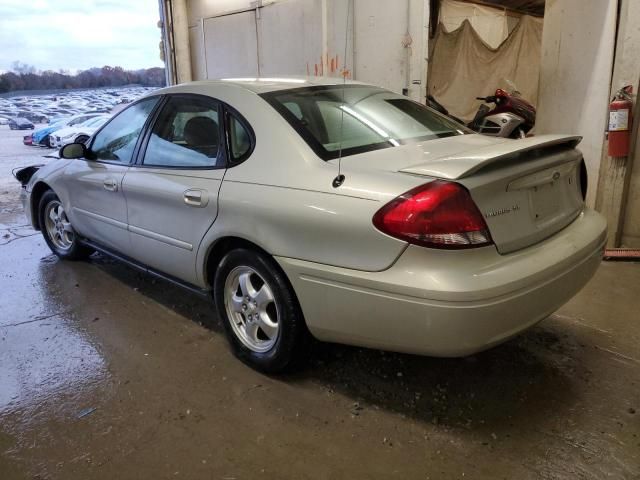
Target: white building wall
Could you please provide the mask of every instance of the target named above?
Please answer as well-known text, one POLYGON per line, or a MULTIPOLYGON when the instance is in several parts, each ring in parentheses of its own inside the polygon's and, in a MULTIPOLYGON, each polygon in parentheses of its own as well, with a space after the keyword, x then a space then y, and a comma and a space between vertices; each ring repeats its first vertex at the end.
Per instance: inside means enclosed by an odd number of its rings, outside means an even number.
POLYGON ((202 34, 202 30, 198 24, 197 28, 188 28, 189 36, 190 52, 192 75, 193 80, 201 79, 207 77, 204 59, 204 48, 202 34))
POLYGON ((307 67, 314 62, 318 62, 322 53, 323 31, 322 24, 323 0, 289 0, 274 3, 261 9, 257 23, 259 43, 259 53, 260 75, 264 76, 291 75, 307 75, 307 67))
POLYGON ((257 32, 255 19, 256 15, 255 11, 246 11, 231 15, 226 15, 203 20, 206 64, 205 69, 208 78, 253 77, 258 76, 258 55, 257 32))
POLYGON ((191 62, 194 79, 256 75, 259 67, 259 75, 323 75, 340 77, 344 67, 351 78, 377 84, 400 93, 408 86, 410 97, 424 101, 426 89, 428 26, 428 0, 352 0, 275 0, 262 2, 263 7, 255 10, 256 3, 245 0, 187 0, 191 50, 191 62), (347 19, 347 9, 350 4, 353 8, 347 19), (256 67, 251 68, 253 54, 256 67), (407 23, 409 19, 409 33, 407 37, 407 23), (255 41, 257 50, 250 44, 255 41), (402 43, 410 43, 406 49, 402 43), (407 17, 407 4, 410 9, 407 17))
POLYGON ((379 85, 399 93, 405 88, 409 88, 409 97, 424 101, 426 90, 426 69, 428 34, 428 2, 421 0, 408 0, 389 2, 385 0, 355 0, 355 78, 362 81, 379 85))
POLYGON ((355 75, 358 80, 379 85, 400 92, 405 86, 405 70, 406 56, 401 44, 406 31, 406 1, 387 2, 383 0, 355 0, 355 75))
POLYGON ((617 8, 617 0, 547 0, 543 33, 539 100, 536 133, 559 133, 578 134, 584 137, 579 147, 583 152, 589 175, 589 189, 587 199, 589 205, 594 206, 603 143, 606 126, 615 39, 617 8))
MULTIPOLYGON (((197 25, 201 18, 206 18, 220 15, 235 11, 239 11, 251 8, 252 0, 187 0, 188 16, 190 25, 197 25)), ((263 4, 271 3, 272 0, 264 0, 263 4)))

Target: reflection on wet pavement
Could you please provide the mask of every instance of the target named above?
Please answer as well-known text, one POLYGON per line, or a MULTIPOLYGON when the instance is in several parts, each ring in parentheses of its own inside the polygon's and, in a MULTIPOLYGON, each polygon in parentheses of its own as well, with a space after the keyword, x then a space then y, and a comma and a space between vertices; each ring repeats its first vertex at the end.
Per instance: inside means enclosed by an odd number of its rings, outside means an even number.
POLYGON ((108 376, 102 358, 96 349, 83 334, 72 327, 73 321, 71 314, 67 312, 61 312, 56 314, 44 315, 25 321, 0 325, 0 336, 5 345, 0 355, 0 417, 19 410, 30 416, 35 407, 45 404, 49 409, 60 410, 51 403, 60 403, 60 397, 72 391, 75 397, 87 389, 93 389, 108 376), (25 350, 24 345, 30 345, 29 349, 25 350))
MULTIPOLYGON (((69 305, 59 298, 63 294, 55 288, 56 275, 60 275, 57 258, 38 247, 38 253, 24 250, 24 242, 11 241, 29 236, 29 230, 23 226, 5 230, 12 234, 10 246, 6 243, 2 246, 4 262, 0 274, 3 292, 0 298, 0 358, 0 421, 3 433, 13 436, 15 444, 7 453, 12 453, 33 444, 54 441, 57 422, 66 422, 77 417, 81 408, 86 405, 94 406, 108 398, 110 376, 104 359, 93 341, 83 330, 69 305)), ((35 243, 40 246, 39 237, 35 243)))

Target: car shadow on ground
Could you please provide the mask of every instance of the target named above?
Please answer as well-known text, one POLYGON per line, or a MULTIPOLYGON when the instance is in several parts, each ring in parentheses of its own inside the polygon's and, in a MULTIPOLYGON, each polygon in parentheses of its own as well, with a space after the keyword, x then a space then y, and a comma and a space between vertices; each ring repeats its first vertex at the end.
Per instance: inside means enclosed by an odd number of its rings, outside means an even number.
POLYGON ((359 409, 380 408, 430 424, 499 434, 513 428, 535 426, 537 421, 558 415, 558 409, 569 409, 576 401, 573 386, 577 376, 585 375, 577 366, 578 360, 572 357, 574 339, 571 333, 564 333, 543 325, 538 325, 521 336, 495 348, 469 357, 448 359, 410 355, 329 344, 317 344, 309 370, 291 376, 290 381, 298 381, 311 376, 326 387, 346 394, 355 400, 352 414, 360 415, 359 409))
POLYGON ((163 279, 157 278, 104 255, 97 253, 90 257, 91 263, 120 282, 130 287, 134 290, 180 315, 190 319, 207 328, 219 334, 224 336, 224 328, 216 317, 212 302, 207 298, 173 284, 163 279))
MULTIPOLYGON (((547 320, 512 340, 485 352, 464 358, 450 359, 423 357, 340 345, 314 342, 308 365, 296 372, 275 377, 276 381, 297 384, 313 383, 326 390, 344 394, 353 400, 351 416, 366 416, 370 410, 383 409, 428 424, 507 436, 521 428, 529 429, 551 417, 559 418, 577 402, 576 382, 588 382, 590 374, 580 358, 588 342, 569 324, 547 320)), ((160 279, 156 279, 101 255, 94 255, 91 261, 96 267, 145 296, 223 336, 223 327, 217 319, 210 301, 160 279)))

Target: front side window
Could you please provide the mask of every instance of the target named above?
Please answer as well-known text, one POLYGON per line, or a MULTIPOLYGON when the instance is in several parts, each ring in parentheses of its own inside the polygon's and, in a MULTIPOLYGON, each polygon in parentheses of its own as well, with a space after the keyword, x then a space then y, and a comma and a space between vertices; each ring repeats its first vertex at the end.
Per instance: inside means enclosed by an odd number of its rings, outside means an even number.
POLYGON ((143 164, 147 166, 182 168, 211 168, 219 166, 222 162, 222 157, 219 153, 220 147, 220 134, 219 107, 216 101, 202 98, 183 96, 173 96, 163 108, 152 130, 144 157, 143 164))
POLYGON ((265 93, 261 96, 276 109, 307 142, 321 158, 330 159, 382 148, 394 147, 409 143, 468 133, 466 128, 414 101, 380 88, 363 85, 334 85, 306 87, 265 93))
POLYGON ((143 100, 127 108, 113 118, 95 137, 90 147, 89 158, 95 160, 102 160, 112 162, 130 163, 139 135, 146 122, 149 115, 158 101, 158 97, 152 97, 143 100))

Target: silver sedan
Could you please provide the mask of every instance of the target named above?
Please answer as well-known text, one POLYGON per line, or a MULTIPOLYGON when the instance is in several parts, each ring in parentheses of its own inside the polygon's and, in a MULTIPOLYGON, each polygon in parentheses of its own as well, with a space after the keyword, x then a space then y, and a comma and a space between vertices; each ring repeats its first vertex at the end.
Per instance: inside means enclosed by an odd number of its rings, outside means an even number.
POLYGON ((581 153, 575 148, 581 138, 548 135, 516 140, 480 136, 408 98, 371 85, 327 79, 255 79, 198 82, 162 89, 140 99, 111 119, 84 144, 70 144, 61 149, 61 157, 38 170, 26 183, 26 212, 55 254, 64 259, 83 259, 97 250, 190 289, 212 297, 235 354, 260 371, 278 372, 297 363, 307 352, 310 339, 437 356, 463 356, 492 347, 544 319, 575 295, 593 275, 600 262, 607 229, 602 217, 585 206, 586 170, 581 153))

